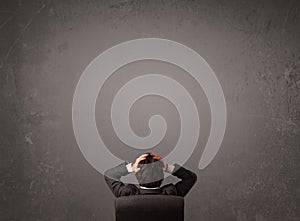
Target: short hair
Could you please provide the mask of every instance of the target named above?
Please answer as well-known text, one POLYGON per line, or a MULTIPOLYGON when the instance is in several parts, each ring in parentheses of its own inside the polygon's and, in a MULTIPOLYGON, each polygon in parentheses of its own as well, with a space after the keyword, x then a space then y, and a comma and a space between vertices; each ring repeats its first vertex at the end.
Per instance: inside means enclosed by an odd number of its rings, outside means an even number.
POLYGON ((158 159, 154 159, 151 153, 147 153, 148 155, 145 160, 141 160, 138 165, 138 169, 139 167, 140 169, 135 175, 138 181, 139 185, 145 187, 149 188, 160 187, 164 179, 163 166, 163 162, 159 161, 158 159), (160 162, 155 162, 158 161, 160 162))

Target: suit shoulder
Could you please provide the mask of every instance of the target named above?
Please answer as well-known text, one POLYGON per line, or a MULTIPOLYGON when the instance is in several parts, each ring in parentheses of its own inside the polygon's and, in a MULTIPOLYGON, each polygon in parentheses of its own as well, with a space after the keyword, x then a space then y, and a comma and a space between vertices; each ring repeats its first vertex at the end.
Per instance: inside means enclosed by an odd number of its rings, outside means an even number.
POLYGON ((135 195, 139 194, 139 189, 135 186, 137 185, 131 184, 125 184, 124 186, 118 194, 118 197, 124 196, 135 195))
POLYGON ((170 183, 168 184, 167 184, 162 187, 161 188, 162 194, 167 195, 177 195, 177 190, 175 186, 173 185, 175 184, 170 183))

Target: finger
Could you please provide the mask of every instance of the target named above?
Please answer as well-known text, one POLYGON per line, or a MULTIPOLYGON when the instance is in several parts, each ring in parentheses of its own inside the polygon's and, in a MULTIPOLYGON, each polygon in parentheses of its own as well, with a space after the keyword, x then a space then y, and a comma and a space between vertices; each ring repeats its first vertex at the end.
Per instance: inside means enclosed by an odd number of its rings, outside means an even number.
POLYGON ((148 156, 148 154, 144 154, 140 155, 137 159, 142 158, 148 156))
POLYGON ((147 154, 144 154, 140 156, 139 155, 138 160, 140 158, 144 158, 148 156, 147 154))
POLYGON ((137 159, 137 163, 139 163, 141 161, 146 159, 146 157, 141 157, 137 159))
POLYGON ((153 158, 157 159, 161 159, 161 157, 157 154, 152 154, 153 158))
POLYGON ((153 158, 162 158, 158 155, 154 155, 156 156, 153 156, 153 158))
POLYGON ((139 157, 139 161, 144 160, 147 158, 145 157, 141 157, 140 159, 139 157))
POLYGON ((145 158, 149 155, 148 154, 144 154, 140 156, 136 159, 138 160, 143 159, 147 159, 145 158))

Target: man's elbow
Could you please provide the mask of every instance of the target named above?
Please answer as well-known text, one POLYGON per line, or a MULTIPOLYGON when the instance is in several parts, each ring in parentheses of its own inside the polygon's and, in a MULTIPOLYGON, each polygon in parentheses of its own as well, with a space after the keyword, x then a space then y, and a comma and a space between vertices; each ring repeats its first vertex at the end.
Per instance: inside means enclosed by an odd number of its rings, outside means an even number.
POLYGON ((103 175, 104 175, 104 179, 107 181, 107 180, 112 179, 112 174, 110 170, 111 169, 109 169, 105 171, 103 175))
POLYGON ((197 179, 197 175, 196 174, 192 172, 191 177, 192 182, 195 183, 196 183, 197 179))

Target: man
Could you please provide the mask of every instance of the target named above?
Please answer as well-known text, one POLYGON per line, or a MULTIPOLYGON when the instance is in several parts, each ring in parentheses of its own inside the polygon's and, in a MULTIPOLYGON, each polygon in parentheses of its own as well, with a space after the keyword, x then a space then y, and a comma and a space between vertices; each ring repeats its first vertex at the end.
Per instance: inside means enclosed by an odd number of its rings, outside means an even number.
POLYGON ((115 196, 116 197, 132 195, 156 194, 171 195, 175 195, 184 197, 194 185, 197 179, 196 174, 175 163, 174 165, 170 165, 164 162, 164 161, 160 156, 156 154, 147 153, 140 156, 136 159, 134 163, 124 162, 117 166, 113 168, 107 170, 104 175, 107 184, 115 196), (171 183, 165 185, 161 187, 162 182, 164 178, 163 172, 171 173, 173 175, 181 179, 181 181, 177 182, 175 185, 171 183), (132 172, 134 172, 139 184, 138 186, 131 184, 125 184, 119 180, 121 177, 127 175, 132 172))

